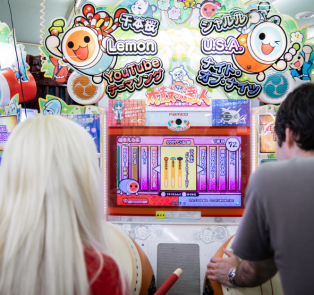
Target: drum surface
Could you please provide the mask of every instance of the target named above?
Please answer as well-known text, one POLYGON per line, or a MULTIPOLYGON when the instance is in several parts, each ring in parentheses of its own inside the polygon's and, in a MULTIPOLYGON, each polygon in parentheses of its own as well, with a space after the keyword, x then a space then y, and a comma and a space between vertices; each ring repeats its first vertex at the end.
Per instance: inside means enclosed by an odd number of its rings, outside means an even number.
MULTIPOLYGON (((274 277, 262 285, 258 287, 252 288, 230 288, 220 284, 214 281, 210 281, 211 284, 214 290, 214 295, 283 295, 283 292, 279 275, 278 272, 274 277)), ((219 257, 225 258, 228 256, 224 254, 223 249, 231 250, 231 247, 234 239, 234 235, 224 243, 219 249, 214 256, 219 257)), ((205 285, 206 275, 205 274, 204 285, 204 289, 205 285)))
POLYGON ((149 261, 145 253, 138 244, 127 235, 122 229, 115 225, 105 222, 103 223, 106 240, 108 243, 109 250, 109 254, 113 256, 120 264, 123 267, 129 278, 131 294, 138 295, 147 295, 150 286, 154 275, 153 270, 149 261))

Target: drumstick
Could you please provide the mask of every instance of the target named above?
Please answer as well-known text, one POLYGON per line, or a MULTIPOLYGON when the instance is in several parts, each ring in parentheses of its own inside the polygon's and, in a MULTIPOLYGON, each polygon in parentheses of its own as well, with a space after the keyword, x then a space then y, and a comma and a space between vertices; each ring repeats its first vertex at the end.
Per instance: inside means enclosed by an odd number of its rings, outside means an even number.
POLYGON ((156 295, 165 295, 175 283, 178 280, 182 273, 183 272, 182 269, 179 268, 175 270, 170 276, 157 291, 155 294, 156 295))
POLYGON ((171 157, 170 161, 171 159, 171 187, 174 188, 175 186, 175 162, 176 158, 175 157, 171 157))
POLYGON ((168 185, 168 162, 169 158, 167 157, 165 157, 164 160, 165 161, 164 168, 164 187, 166 187, 167 189, 168 185))
POLYGON ((182 162, 183 158, 181 157, 179 157, 177 158, 178 162, 178 187, 181 188, 182 186, 182 162))

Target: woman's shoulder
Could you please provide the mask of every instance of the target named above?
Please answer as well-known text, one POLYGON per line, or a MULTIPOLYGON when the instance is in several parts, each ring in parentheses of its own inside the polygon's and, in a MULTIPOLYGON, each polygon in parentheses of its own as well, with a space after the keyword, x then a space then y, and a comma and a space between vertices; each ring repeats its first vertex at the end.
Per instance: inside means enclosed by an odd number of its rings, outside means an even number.
POLYGON ((94 295, 106 295, 104 294, 120 295, 122 294, 121 283, 121 278, 118 266, 114 259, 111 257, 102 253, 101 254, 103 261, 103 266, 99 274, 95 280, 95 277, 100 267, 100 260, 98 255, 95 251, 94 253, 85 253, 86 269, 87 267, 88 278, 91 283, 91 294, 94 295))

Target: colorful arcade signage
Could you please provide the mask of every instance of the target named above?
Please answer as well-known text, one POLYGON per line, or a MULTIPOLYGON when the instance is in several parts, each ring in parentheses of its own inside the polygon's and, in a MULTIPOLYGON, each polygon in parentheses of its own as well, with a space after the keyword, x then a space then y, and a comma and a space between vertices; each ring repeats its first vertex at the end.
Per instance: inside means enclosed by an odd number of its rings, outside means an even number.
POLYGON ((119 92, 132 92, 155 85, 160 84, 164 77, 164 71, 162 67, 162 61, 158 58, 148 59, 144 58, 138 62, 132 62, 126 65, 123 69, 115 70, 118 57, 123 56, 152 56, 156 55, 158 51, 157 44, 154 40, 145 39, 141 40, 116 40, 112 33, 121 27, 124 30, 133 30, 134 32, 148 36, 156 36, 158 33, 159 21, 155 19, 148 19, 141 17, 134 18, 126 8, 118 8, 112 15, 104 10, 97 10, 95 6, 91 4, 85 4, 82 9, 82 15, 75 17, 73 21, 73 27, 65 29, 65 21, 61 19, 54 20, 48 30, 48 34, 45 40, 45 48, 49 54, 56 58, 61 59, 76 71, 84 75, 92 77, 93 84, 101 84, 104 80, 109 84, 106 88, 106 92, 110 98, 115 98, 119 92))
POLYGON ((112 8, 104 5, 97 7, 89 2, 84 4, 79 15, 75 16, 70 26, 66 27, 66 21, 60 18, 53 20, 47 30, 47 34, 42 51, 52 58, 43 65, 43 69, 55 59, 79 73, 92 78, 94 84, 105 83, 105 92, 110 99, 127 99, 131 97, 138 99, 148 99, 148 105, 162 105, 169 103, 193 102, 199 105, 200 100, 206 104, 209 91, 212 97, 225 98, 258 98, 267 102, 281 103, 292 89, 295 80, 311 80, 314 64, 313 45, 306 44, 308 26, 300 28, 293 19, 280 13, 269 1, 256 1, 245 5, 240 1, 197 1, 158 0, 124 0, 112 8), (182 70, 182 76, 175 76, 174 71, 182 70))
MULTIPOLYGON (((290 64, 290 74, 296 76, 294 67, 301 64, 298 60, 300 56, 302 45, 301 40, 294 40, 291 36, 291 43, 288 37, 287 26, 288 21, 272 11, 274 9, 269 2, 262 1, 258 3, 255 8, 245 12, 237 8, 228 13, 209 19, 204 18, 200 21, 199 25, 201 33, 204 37, 201 42, 201 49, 203 53, 210 56, 201 60, 201 68, 197 77, 197 81, 204 86, 213 87, 222 87, 226 93, 236 90, 239 96, 245 96, 249 98, 254 98, 260 95, 263 87, 269 84, 268 74, 270 70, 279 74, 287 72, 290 64), (230 55, 231 62, 226 61, 218 62, 211 55, 230 55), (208 35, 217 37, 207 37, 208 35)), ((274 83, 271 91, 278 93, 274 83)), ((313 48, 307 50, 308 45, 302 48, 311 53, 313 48)), ((313 62, 311 62, 308 71, 313 67, 313 62)), ((285 89, 284 93, 280 93, 286 95, 288 89, 285 89)), ((288 87, 288 85, 284 85, 283 89, 288 87)), ((308 72, 308 77, 310 77, 310 72, 308 72)), ((285 84, 282 79, 281 84, 285 84)))

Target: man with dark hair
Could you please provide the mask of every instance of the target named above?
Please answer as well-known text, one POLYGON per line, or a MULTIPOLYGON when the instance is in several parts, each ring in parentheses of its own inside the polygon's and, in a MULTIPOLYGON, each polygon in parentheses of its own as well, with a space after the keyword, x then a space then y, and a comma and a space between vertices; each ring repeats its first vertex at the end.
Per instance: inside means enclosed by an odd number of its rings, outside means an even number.
POLYGON ((276 119, 275 131, 277 135, 277 144, 276 153, 278 162, 262 164, 251 177, 247 189, 245 204, 246 208, 232 247, 234 253, 226 250, 224 251, 228 258, 221 258, 213 257, 208 265, 207 275, 210 280, 217 281, 230 287, 254 287, 262 284, 271 278, 279 271, 285 295, 313 294, 314 254, 312 248, 314 244, 314 236, 312 232, 314 220, 314 84, 306 83, 293 91, 282 104, 277 114, 276 119), (238 256, 242 259, 240 263, 238 256))

